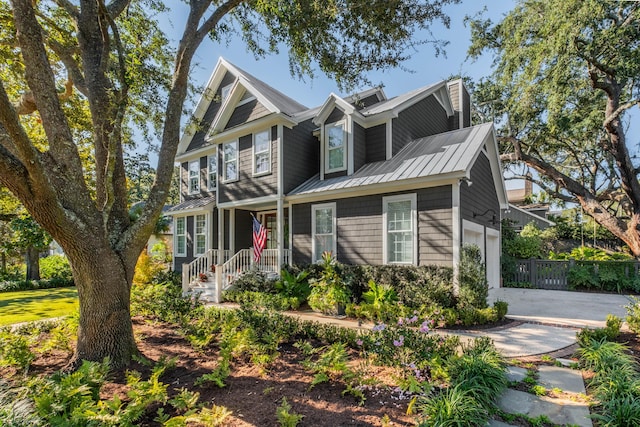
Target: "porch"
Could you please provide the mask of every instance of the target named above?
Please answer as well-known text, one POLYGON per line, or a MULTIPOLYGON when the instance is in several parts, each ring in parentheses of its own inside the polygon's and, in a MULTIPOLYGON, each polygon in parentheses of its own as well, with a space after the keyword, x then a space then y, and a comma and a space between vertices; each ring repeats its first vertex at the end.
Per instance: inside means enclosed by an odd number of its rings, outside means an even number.
POLYGON ((290 264, 291 250, 284 250, 282 256, 277 249, 264 249, 258 262, 254 260, 253 248, 240 250, 231 256, 228 250, 209 249, 205 254, 191 262, 182 266, 182 284, 183 294, 195 292, 199 293, 203 299, 216 303, 221 301, 222 292, 230 287, 237 278, 248 271, 255 269, 269 275, 279 275, 282 265, 290 264))

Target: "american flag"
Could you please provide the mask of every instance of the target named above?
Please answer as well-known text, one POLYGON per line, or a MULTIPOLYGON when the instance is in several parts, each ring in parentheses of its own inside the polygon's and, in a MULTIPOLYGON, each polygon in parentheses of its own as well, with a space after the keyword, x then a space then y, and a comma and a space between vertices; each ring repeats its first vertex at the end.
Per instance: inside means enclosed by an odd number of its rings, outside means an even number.
POLYGON ((261 255, 266 245, 267 237, 267 229, 253 216, 253 256, 256 263, 260 261, 261 255))

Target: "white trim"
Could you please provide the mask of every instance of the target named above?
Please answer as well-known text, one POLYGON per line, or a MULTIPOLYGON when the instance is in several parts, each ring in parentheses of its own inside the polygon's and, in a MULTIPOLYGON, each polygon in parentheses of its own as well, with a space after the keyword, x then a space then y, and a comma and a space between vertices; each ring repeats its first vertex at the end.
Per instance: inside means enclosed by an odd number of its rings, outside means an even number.
POLYGON ((252 134, 252 176, 255 177, 271 174, 272 170, 271 164, 272 154, 272 141, 271 128, 258 132, 252 134), (268 156, 268 160, 267 162, 268 168, 266 171, 256 172, 256 154, 261 154, 266 152, 268 156), (267 147, 266 151, 256 153, 256 135, 267 133, 267 147))
POLYGON ((218 159, 219 161, 217 146, 215 152, 207 156, 207 191, 216 191, 218 186, 217 187, 218 177, 218 159), (211 178, 212 172, 210 169, 211 163, 210 159, 215 158, 215 167, 216 165, 215 174, 215 184, 213 187, 211 184, 211 178))
POLYGON ((284 171, 283 162, 283 149, 284 133, 282 124, 277 124, 277 137, 276 141, 277 159, 276 163, 277 183, 277 193, 279 197, 284 197, 284 178, 283 169, 284 171))
POLYGON ((226 143, 221 144, 222 146, 222 183, 228 183, 233 182, 239 180, 239 145, 238 140, 234 140, 226 143), (227 163, 231 163, 226 161, 225 150, 226 145, 231 145, 232 143, 235 147, 235 159, 231 161, 236 163, 236 177, 232 178, 227 178, 227 163))
MULTIPOLYGON (((348 169, 348 157, 349 144, 348 119, 344 119, 339 121, 323 125, 324 130, 325 129, 323 141, 323 151, 325 159, 325 166, 324 173, 326 174, 343 171, 348 169), (330 160, 329 136, 328 128, 337 128, 341 126, 343 135, 342 144, 343 155, 342 158, 342 166, 337 168, 330 168, 330 160)), ((350 144, 354 144, 352 140, 350 144)))
MULTIPOLYGON (((352 175, 354 172, 354 159, 355 155, 354 146, 354 121, 352 115, 348 115, 346 118, 346 140, 347 150, 346 154, 347 172, 348 175, 352 175)), ((365 141, 360 142, 364 143, 365 141)))
POLYGON ((168 216, 179 217, 184 215, 191 216, 196 214, 210 212, 213 207, 215 202, 211 201, 205 205, 184 209, 168 212, 166 215, 168 216))
POLYGON ((487 255, 485 257, 485 266, 487 278, 489 284, 489 288, 500 287, 501 271, 501 231, 487 227, 486 230, 485 242, 487 255), (494 251, 490 249, 490 240, 492 243, 497 243, 497 249, 495 253, 497 260, 494 256, 494 251), (491 270, 489 267, 489 261, 491 258, 491 270), (490 276, 490 273, 494 273, 495 275, 490 276))
POLYGON ((174 235, 174 257, 187 257, 187 233, 188 235, 187 226, 187 216, 181 216, 179 217, 174 217, 174 228, 175 232, 174 235), (179 252, 178 237, 184 235, 184 252, 179 252), (178 220, 184 220, 184 234, 178 234, 178 220))
POLYGON ((193 251, 194 257, 205 254, 208 248, 208 240, 209 242, 208 233, 209 233, 208 224, 209 223, 208 214, 204 213, 200 214, 194 215, 193 242, 193 251), (197 237, 204 235, 204 247, 202 252, 198 252, 198 244, 197 237), (204 217, 204 228, 201 233, 197 233, 198 227, 198 217, 204 217))
POLYGON ((218 259, 221 264, 224 262, 224 214, 225 210, 218 207, 217 209, 218 217, 218 234, 217 238, 218 242, 218 259))
POLYGON ((405 265, 409 264, 416 265, 418 264, 418 232, 417 209, 417 193, 407 193, 398 195, 382 197, 383 209, 382 221, 383 239, 383 264, 392 264, 405 265), (411 228, 412 250, 412 258, 411 262, 390 262, 388 255, 388 232, 389 234, 387 216, 389 203, 408 201, 411 203, 411 228))
POLYGON ((272 203, 276 203, 278 198, 279 197, 275 195, 265 196, 249 199, 236 200, 217 204, 218 208, 223 208, 228 209, 238 207, 248 208, 252 206, 261 205, 272 203))
POLYGON ((258 130, 262 130, 266 127, 271 127, 280 124, 292 128, 298 124, 288 116, 282 113, 278 114, 272 113, 267 115, 245 123, 238 125, 215 134, 210 134, 205 137, 205 141, 209 143, 223 143, 229 140, 248 135, 258 130))
POLYGON ((318 126, 322 126, 334 109, 337 108, 341 110, 346 115, 354 114, 359 116, 364 122, 364 117, 360 113, 356 111, 355 107, 334 93, 331 93, 318 112, 316 116, 312 120, 314 124, 318 126))
POLYGON ((188 194, 191 195, 195 194, 199 194, 201 190, 201 176, 200 158, 196 159, 188 162, 187 169, 187 186, 188 194), (191 176, 192 168, 192 164, 196 164, 196 171, 195 169, 196 174, 194 178, 198 178, 197 179, 196 189, 192 189, 192 174, 191 176))
POLYGON ((230 220, 229 223, 229 249, 231 254, 235 254, 235 227, 236 213, 236 209, 232 207, 229 211, 230 220))
POLYGON ((393 138, 393 129, 392 127, 393 119, 391 118, 387 120, 386 125, 386 160, 390 160, 392 158, 393 154, 392 148, 393 138))
POLYGON ((461 256, 461 250, 462 234, 461 227, 462 225, 460 209, 460 189, 461 183, 458 179, 452 186, 452 256, 453 278, 453 293, 457 296, 459 292, 459 282, 458 278, 459 272, 459 267, 461 256))
POLYGON ((334 257, 337 257, 337 220, 336 216, 337 211, 335 201, 330 203, 317 204, 311 206, 312 233, 311 237, 312 263, 320 260, 321 254, 317 254, 316 251, 315 239, 316 237, 316 212, 321 209, 331 209, 332 215, 332 248, 331 250, 334 257))
POLYGON ((225 103, 224 102, 229 96, 230 95, 235 83, 235 79, 234 82, 231 83, 220 88, 220 97, 221 103, 225 103))

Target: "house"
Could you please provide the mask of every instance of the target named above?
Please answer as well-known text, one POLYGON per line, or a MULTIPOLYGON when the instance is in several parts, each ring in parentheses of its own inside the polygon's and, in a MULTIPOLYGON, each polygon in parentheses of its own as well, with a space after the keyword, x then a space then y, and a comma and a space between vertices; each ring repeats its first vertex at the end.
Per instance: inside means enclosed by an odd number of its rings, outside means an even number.
POLYGON ((507 189, 507 199, 509 204, 507 209, 503 210, 502 217, 510 220, 513 226, 516 231, 521 231, 526 224, 533 223, 540 230, 555 226, 555 223, 547 219, 547 215, 551 206, 547 203, 532 203, 531 201, 533 194, 533 183, 529 180, 524 180, 524 188, 507 189))
POLYGON ((174 223, 174 268, 182 272, 185 289, 205 273, 207 282, 199 284, 217 300, 219 293, 252 264, 252 218, 257 218, 268 231, 267 245, 257 268, 277 272, 284 263, 306 264, 318 261, 324 251, 331 251, 340 262, 351 264, 437 264, 458 267, 462 243, 477 243, 486 259, 488 279, 493 287, 500 284, 500 211, 508 206, 492 123, 471 127, 469 95, 461 80, 438 82, 389 99, 381 88, 374 88, 345 98, 331 93, 322 105, 311 109, 220 58, 196 108, 195 117, 180 141, 176 161, 180 163, 181 202, 170 210, 174 223))

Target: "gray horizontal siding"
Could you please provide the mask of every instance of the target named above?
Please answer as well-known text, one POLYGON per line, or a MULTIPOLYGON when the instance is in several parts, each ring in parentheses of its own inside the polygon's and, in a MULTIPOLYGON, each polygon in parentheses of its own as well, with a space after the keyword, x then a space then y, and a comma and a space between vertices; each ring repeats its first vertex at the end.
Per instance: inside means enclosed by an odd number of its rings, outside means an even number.
MULTIPOLYGON (((335 202, 337 213, 337 258, 341 263, 378 265, 383 263, 383 216, 383 197, 391 195, 416 193, 418 214, 418 265, 452 265, 452 238, 451 185, 412 191, 322 201, 317 203, 335 202)), ((312 204, 294 205, 292 230, 293 242, 294 263, 307 263, 311 261, 312 251, 312 235, 311 214, 312 204)))
POLYGON ((366 163, 369 163, 386 160, 386 124, 382 124, 366 129, 366 163))
POLYGON ((284 127, 283 134, 283 163, 284 193, 286 194, 319 172, 320 141, 313 136, 313 132, 316 127, 310 119, 299 124, 292 129, 284 127))
POLYGON ((353 123, 354 133, 354 171, 356 171, 362 167, 366 162, 367 157, 366 152, 367 145, 366 144, 366 136, 365 129, 357 123, 353 123))
POLYGON ((216 90, 215 94, 210 101, 208 108, 199 124, 198 129, 194 135, 186 151, 192 151, 205 145, 205 141, 204 139, 208 130, 221 105, 221 88, 230 84, 235 80, 235 77, 231 74, 227 72, 223 78, 219 86, 216 90))
POLYGON ((496 229, 500 227, 500 223, 494 225, 490 223, 493 213, 495 213, 497 220, 500 216, 500 207, 492 175, 489 161, 485 154, 481 153, 472 167, 470 177, 472 183, 471 187, 463 183, 461 186, 461 208, 462 218, 496 229), (489 212, 482 216, 473 217, 473 213, 480 214, 484 213, 491 209, 493 212, 489 212))
MULTIPOLYGON (((239 155, 238 162, 239 180, 225 183, 219 180, 219 191, 218 195, 220 204, 231 201, 245 200, 260 197, 268 196, 277 194, 277 148, 276 127, 271 127, 271 134, 272 141, 271 146, 271 162, 272 170, 270 174, 257 176, 253 176, 253 135, 251 134, 239 138, 238 143, 239 155)), ((220 171, 224 166, 220 161, 220 171)))
POLYGON ((270 114, 270 111, 255 99, 247 103, 239 106, 235 108, 228 121, 225 130, 248 122, 270 114))
POLYGON ((189 194, 189 190, 188 183, 189 179, 188 162, 181 163, 179 171, 180 175, 180 191, 182 196, 182 200, 185 201, 191 200, 203 197, 215 197, 215 191, 208 191, 208 184, 207 156, 199 157, 200 167, 200 192, 195 194, 189 194))
POLYGON ((449 129, 449 120, 446 112, 436 99, 432 95, 399 113, 398 117, 394 119, 392 124, 393 140, 393 153, 394 155, 409 142, 418 138, 429 136, 448 131, 449 129))
POLYGON ((329 124, 332 123, 337 122, 343 119, 345 116, 344 112, 338 108, 334 108, 334 110, 333 110, 325 121, 325 124, 329 124))

